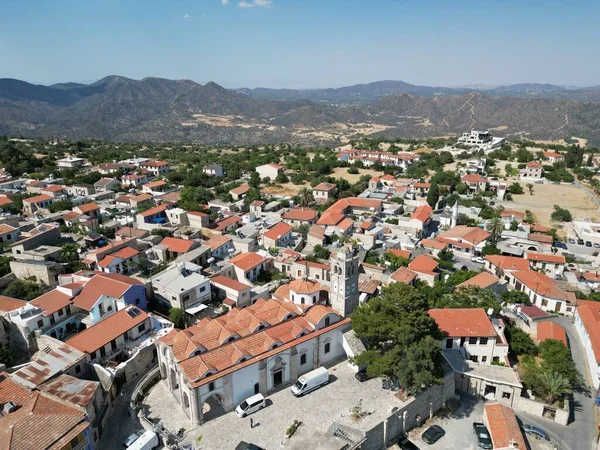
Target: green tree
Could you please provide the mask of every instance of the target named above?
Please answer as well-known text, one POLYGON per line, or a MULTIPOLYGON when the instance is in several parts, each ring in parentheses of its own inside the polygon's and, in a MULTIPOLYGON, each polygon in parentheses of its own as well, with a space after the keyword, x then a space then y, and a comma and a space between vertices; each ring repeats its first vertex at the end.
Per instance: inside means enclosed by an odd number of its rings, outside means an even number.
POLYGON ((492 308, 495 312, 500 312, 500 305, 494 293, 488 290, 484 290, 477 286, 469 286, 451 293, 445 294, 433 300, 436 308, 458 309, 463 308, 482 308, 487 309, 492 308))
POLYGON ((183 329, 185 328, 185 313, 184 309, 180 308, 170 308, 169 313, 171 320, 176 328, 183 329))
POLYGON ((533 195, 534 187, 534 185, 530 183, 526 183, 528 184, 526 185, 528 189, 530 195, 533 195))
POLYGON ((509 291, 508 290, 501 293, 501 301, 510 304, 519 304, 530 305, 531 303, 529 297, 525 292, 513 290, 509 291))
POLYGON ((330 251, 325 247, 321 245, 318 244, 314 246, 313 251, 313 256, 317 259, 325 259, 323 260, 329 259, 330 255, 330 251))
POLYGON ((451 274, 445 282, 453 286, 457 286, 462 283, 472 278, 478 274, 478 272, 469 270, 460 270, 451 274))
POLYGON ((440 196, 438 184, 434 182, 431 185, 427 195, 427 201, 430 206, 435 209, 436 206, 440 196))
POLYGON ((573 220, 571 213, 566 209, 562 208, 558 205, 554 205, 554 210, 551 215, 551 218, 553 221, 570 222, 573 220))
POLYGON ((511 350, 518 355, 529 355, 534 356, 539 352, 537 347, 529 335, 524 331, 518 327, 513 325, 507 325, 505 329, 505 334, 511 350))
POLYGON ((66 200, 58 200, 54 202, 49 206, 48 205, 48 210, 53 213, 62 211, 67 210, 71 210, 73 207, 73 203, 69 200, 64 199, 66 200))
POLYGON ((13 356, 8 346, 2 345, 0 345, 0 364, 4 364, 8 367, 12 367, 11 366, 13 362, 13 356))
POLYGON ((501 252, 498 248, 495 243, 491 242, 487 242, 482 250, 482 256, 484 257, 490 255, 497 255, 501 254, 501 252))
POLYGON ((508 193, 513 194, 519 195, 524 193, 523 187, 518 183, 513 183, 508 187, 507 191, 508 193))
POLYGON ((393 272, 397 270, 398 268, 403 267, 407 267, 409 263, 409 260, 401 256, 392 254, 391 252, 385 252, 381 257, 382 263, 387 266, 388 269, 393 272), (389 267, 384 263, 389 262, 389 267))
POLYGON ((583 378, 581 374, 578 370, 572 358, 570 351, 561 340, 547 339, 540 343, 539 349, 542 360, 541 366, 544 371, 558 373, 565 377, 573 385, 580 385, 584 384, 583 378))
POLYGON ((252 171, 249 181, 249 186, 255 189, 259 189, 260 187, 260 175, 257 173, 259 172, 254 171, 253 173, 252 171))
POLYGON ((553 404, 557 400, 568 394, 572 393, 571 385, 568 379, 563 375, 557 372, 543 371, 539 375, 539 387, 542 391, 541 393, 544 398, 549 404, 553 404))
POLYGON ((3 295, 11 297, 28 301, 38 297, 44 293, 47 289, 47 287, 39 285, 31 281, 17 279, 9 283, 5 289, 3 295))
POLYGON ((427 314, 428 301, 423 292, 402 283, 394 283, 382 290, 382 297, 376 297, 358 307, 352 315, 352 326, 357 335, 366 343, 368 350, 357 355, 355 359, 358 364, 366 366, 368 374, 372 376, 388 376, 398 380, 405 390, 410 393, 418 392, 428 385, 439 381, 442 376, 440 342, 442 335, 434 320, 427 314))
POLYGON ((307 207, 314 202, 314 197, 312 193, 312 190, 306 187, 305 187, 300 190, 298 194, 299 202, 299 206, 303 207, 307 207))
POLYGON ((492 242, 498 242, 505 228, 502 219, 498 217, 493 217, 488 224, 487 229, 491 234, 491 238, 492 242))

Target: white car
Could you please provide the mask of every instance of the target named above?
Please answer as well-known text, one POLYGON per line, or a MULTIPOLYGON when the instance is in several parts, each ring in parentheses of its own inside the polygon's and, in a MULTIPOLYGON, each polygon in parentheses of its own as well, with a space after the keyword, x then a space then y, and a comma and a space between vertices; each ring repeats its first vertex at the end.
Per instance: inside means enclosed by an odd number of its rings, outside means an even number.
POLYGON ((483 264, 485 263, 485 259, 481 257, 472 257, 470 261, 478 263, 483 264))

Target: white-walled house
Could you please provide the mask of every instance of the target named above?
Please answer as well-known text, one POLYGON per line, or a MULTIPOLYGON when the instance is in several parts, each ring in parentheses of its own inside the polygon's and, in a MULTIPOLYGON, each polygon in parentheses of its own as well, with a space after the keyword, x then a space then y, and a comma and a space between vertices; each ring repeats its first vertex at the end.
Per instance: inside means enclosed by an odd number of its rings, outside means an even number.
POLYGON ((261 179, 268 178, 272 181, 274 181, 276 177, 284 171, 284 166, 277 164, 270 163, 261 166, 257 166, 255 170, 259 175, 261 179))
POLYGON ((575 315, 575 326, 584 347, 588 364, 591 374, 593 386, 597 389, 600 385, 600 302, 584 300, 579 300, 575 315))
POLYGON ((434 319, 444 335, 442 342, 442 350, 459 349, 463 357, 477 363, 490 365, 493 361, 507 363, 507 359, 509 347, 504 334, 504 324, 499 320, 493 323, 494 319, 490 319, 483 308, 467 308, 463 309, 431 309, 428 313, 434 319))
POLYGON ((299 376, 329 362, 346 356, 343 341, 343 331, 349 328, 349 319, 343 319, 333 310, 323 305, 315 305, 304 311, 292 302, 259 299, 253 306, 242 309, 236 308, 218 319, 208 320, 193 328, 182 331, 173 331, 157 341, 157 346, 161 379, 189 419, 191 426, 199 425, 226 412, 231 411, 245 399, 257 393, 268 395, 281 387, 296 381, 299 376))
POLYGON ((526 292, 532 303, 545 311, 550 311, 559 312, 569 316, 573 314, 576 298, 573 292, 564 291, 554 280, 542 273, 531 270, 525 270, 521 271, 516 271, 508 274, 509 282, 509 289, 526 292))

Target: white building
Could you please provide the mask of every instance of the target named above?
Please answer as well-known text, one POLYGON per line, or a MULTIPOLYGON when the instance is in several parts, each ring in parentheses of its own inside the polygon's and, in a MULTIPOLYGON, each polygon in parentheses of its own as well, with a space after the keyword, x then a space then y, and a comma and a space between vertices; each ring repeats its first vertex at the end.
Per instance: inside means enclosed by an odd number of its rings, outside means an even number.
POLYGON ((493 137, 488 129, 484 131, 480 130, 471 130, 471 133, 465 132, 457 139, 457 143, 465 145, 469 147, 486 150, 492 150, 500 147, 505 143, 505 138, 493 137))
POLYGON ((202 305, 211 299, 211 293, 210 280, 201 274, 200 275, 201 267, 189 262, 177 264, 177 265, 159 274, 152 279, 152 288, 154 293, 170 303, 173 307, 185 309, 190 315, 200 311, 202 305))
POLYGON ((553 280, 544 274, 531 270, 525 270, 521 271, 517 271, 507 274, 509 281, 509 288, 519 291, 525 292, 529 297, 532 303, 545 311, 550 311, 559 312, 569 316, 573 314, 576 298, 574 293, 565 291, 553 280))
POLYGON ((494 362, 501 362, 508 365, 508 353, 509 347, 504 334, 504 325, 502 321, 495 319, 490 319, 483 308, 473 308, 471 309, 431 309, 428 313, 434 319, 444 335, 442 342, 442 348, 447 350, 458 349, 464 358, 476 363, 487 364, 494 362))
POLYGON ((57 160, 57 167, 62 168, 69 168, 74 169, 82 167, 85 161, 85 159, 76 157, 68 156, 68 157, 60 159, 57 160))
POLYGON ((284 166, 277 164, 270 163, 261 166, 257 166, 255 170, 259 175, 261 179, 268 178, 273 181, 280 174, 284 172, 284 166))
POLYGON ((593 243, 600 243, 600 223, 593 222, 580 220, 576 220, 572 222, 577 237, 585 241, 589 241, 593 243))
POLYGON ((577 309, 575 313, 575 325, 580 338, 584 345, 586 355, 592 378, 593 385, 597 389, 600 385, 600 302, 584 300, 579 300, 577 309))
POLYGON ((204 167, 203 170, 204 173, 210 176, 219 177, 223 177, 224 175, 223 167, 219 164, 211 164, 204 167))

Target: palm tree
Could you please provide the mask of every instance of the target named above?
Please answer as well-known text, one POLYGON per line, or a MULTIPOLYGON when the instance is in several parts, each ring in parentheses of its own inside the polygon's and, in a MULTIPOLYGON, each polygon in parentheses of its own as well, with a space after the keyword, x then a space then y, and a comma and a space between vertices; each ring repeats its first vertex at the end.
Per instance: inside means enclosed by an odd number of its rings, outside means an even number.
POLYGON ((541 372, 539 380, 540 380, 540 386, 543 391, 543 395, 548 403, 552 404, 559 398, 566 394, 572 393, 571 385, 569 380, 565 376, 558 372, 541 372))
POLYGON ((488 225, 488 230, 491 234, 492 241, 497 242, 499 241, 501 235, 505 228, 502 219, 498 217, 493 217, 488 225))
POLYGON ((310 205, 314 200, 314 198, 312 192, 309 188, 305 187, 300 190, 298 194, 299 200, 299 205, 302 207, 306 207, 310 205))
POLYGON ((79 246, 73 243, 67 243, 62 245, 60 255, 61 259, 65 261, 73 261, 79 258, 78 252, 79 246))

